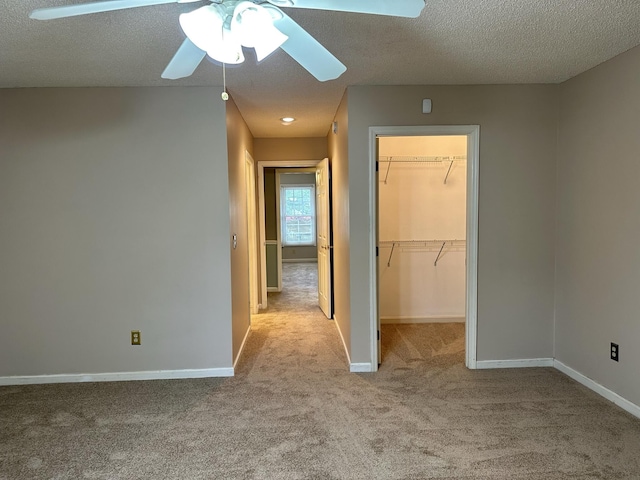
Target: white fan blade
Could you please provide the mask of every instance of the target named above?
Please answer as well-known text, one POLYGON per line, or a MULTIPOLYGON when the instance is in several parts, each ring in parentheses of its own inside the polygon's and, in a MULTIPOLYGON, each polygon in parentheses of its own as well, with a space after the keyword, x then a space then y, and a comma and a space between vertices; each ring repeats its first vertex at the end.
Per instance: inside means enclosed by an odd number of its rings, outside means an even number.
POLYGON ((161 76, 162 78, 174 80, 192 75, 206 55, 206 52, 200 49, 187 38, 183 43, 165 69, 161 76))
POLYGON ((425 6, 425 0, 292 0, 293 5, 278 3, 280 0, 273 0, 273 3, 285 7, 325 10, 393 16, 413 18, 418 17, 425 6))
POLYGON ((281 18, 274 21, 274 26, 289 38, 280 47, 317 79, 320 81, 326 81, 336 79, 346 71, 346 66, 343 64, 305 30, 284 13, 280 12, 281 18))
POLYGON ((172 3, 188 3, 201 0, 109 0, 76 5, 71 5, 47 8, 37 9, 31 12, 29 18, 40 20, 49 20, 88 14, 105 12, 132 8, 172 3))

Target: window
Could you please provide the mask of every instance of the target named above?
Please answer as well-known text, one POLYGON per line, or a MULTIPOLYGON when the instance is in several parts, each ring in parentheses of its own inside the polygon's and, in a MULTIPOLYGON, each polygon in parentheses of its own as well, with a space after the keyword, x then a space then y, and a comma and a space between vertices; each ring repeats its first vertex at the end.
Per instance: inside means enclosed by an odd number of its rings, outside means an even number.
POLYGON ((312 246, 316 244, 315 192, 315 185, 282 185, 280 192, 282 243, 283 246, 312 246))

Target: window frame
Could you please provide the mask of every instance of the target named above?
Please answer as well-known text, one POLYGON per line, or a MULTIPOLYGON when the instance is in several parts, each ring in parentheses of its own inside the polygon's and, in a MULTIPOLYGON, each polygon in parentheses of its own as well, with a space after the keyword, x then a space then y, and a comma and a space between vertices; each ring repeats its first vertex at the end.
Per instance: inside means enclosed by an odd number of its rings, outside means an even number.
POLYGON ((279 214, 280 220, 280 229, 281 243, 282 247, 313 247, 317 246, 317 221, 316 198, 316 184, 282 184, 281 182, 279 194, 280 202, 280 210, 279 214), (312 210, 311 235, 311 242, 291 242, 287 241, 287 223, 285 219, 286 217, 286 189, 306 189, 310 190, 310 198, 312 210))

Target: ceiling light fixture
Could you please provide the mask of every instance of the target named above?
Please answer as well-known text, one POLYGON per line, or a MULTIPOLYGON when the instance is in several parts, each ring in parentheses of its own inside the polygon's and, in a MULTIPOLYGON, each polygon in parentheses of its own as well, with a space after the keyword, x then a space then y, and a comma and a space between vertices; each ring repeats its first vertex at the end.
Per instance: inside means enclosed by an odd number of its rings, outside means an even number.
POLYGON ((261 61, 280 47, 289 38, 273 26, 273 16, 262 6, 249 1, 240 1, 234 8, 231 14, 224 4, 214 4, 202 7, 191 12, 180 15, 179 20, 185 35, 199 48, 204 51, 213 59, 221 63, 234 65, 243 63, 245 59, 241 46, 255 49, 257 60, 261 61))
MULTIPOLYGON (((162 78, 175 80, 192 75, 207 54, 222 64, 241 64, 244 60, 243 47, 254 48, 259 62, 279 47, 318 80, 323 82, 336 79, 346 71, 346 67, 301 26, 278 7, 357 13, 412 18, 417 18, 425 7, 425 0, 218 0, 207 0, 211 4, 180 16, 180 23, 187 37, 162 73, 162 78)), ((189 4, 206 0, 105 0, 89 2, 74 0, 74 4, 35 9, 29 15, 32 19, 49 20, 172 3, 189 4)))
POLYGON ((242 45, 249 48, 254 48, 258 62, 261 61, 280 47, 288 38, 287 36, 274 27, 271 15, 265 8, 250 1, 242 1, 235 7, 230 27, 232 32, 237 35, 242 45))
POLYGON ((293 117, 285 117, 281 118, 281 121, 287 123, 291 123, 295 121, 295 118, 293 117))
POLYGON ((241 46, 241 41, 235 33, 225 25, 226 12, 221 5, 208 5, 179 16, 179 22, 185 34, 197 47, 206 52, 212 58, 220 63, 231 64, 239 64, 245 61, 241 46))

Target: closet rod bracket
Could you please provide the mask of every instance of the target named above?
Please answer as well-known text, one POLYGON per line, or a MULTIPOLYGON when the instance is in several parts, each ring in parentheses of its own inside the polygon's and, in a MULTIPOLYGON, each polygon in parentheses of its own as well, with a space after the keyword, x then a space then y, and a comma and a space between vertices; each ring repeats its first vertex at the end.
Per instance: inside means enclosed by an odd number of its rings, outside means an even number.
POLYGON ((391 260, 394 252, 395 246, 397 244, 393 243, 392 246, 390 254, 387 265, 389 268, 391 265, 391 260))
POLYGON ((444 184, 447 184, 447 180, 450 174, 454 161, 452 160, 451 159, 450 165, 448 169, 447 173, 444 180, 444 184))
POLYGON ((439 252, 436 259, 434 263, 434 266, 437 266, 438 261, 440 258, 443 250, 446 244, 446 240, 445 242, 443 242, 439 252))

